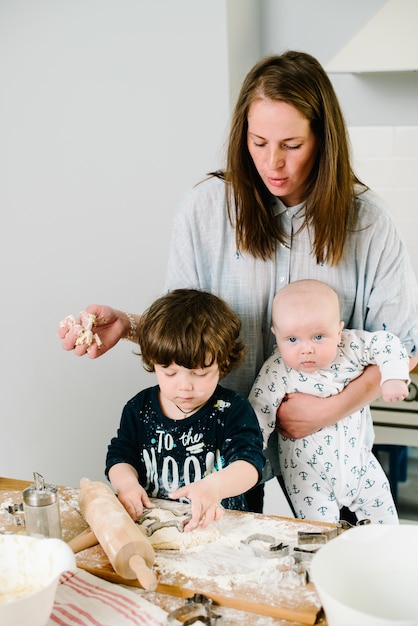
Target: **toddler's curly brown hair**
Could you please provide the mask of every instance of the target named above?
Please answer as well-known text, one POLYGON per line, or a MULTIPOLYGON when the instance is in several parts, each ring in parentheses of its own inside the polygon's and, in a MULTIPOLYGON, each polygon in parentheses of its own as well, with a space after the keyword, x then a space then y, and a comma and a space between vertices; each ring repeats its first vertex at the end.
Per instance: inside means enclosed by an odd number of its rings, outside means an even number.
POLYGON ((155 364, 167 367, 174 363, 189 369, 202 369, 217 362, 221 379, 241 363, 244 357, 245 347, 239 336, 241 328, 241 322, 238 316, 224 300, 208 292, 194 289, 176 289, 155 300, 141 317, 138 336, 141 355, 145 370, 153 372, 155 364))

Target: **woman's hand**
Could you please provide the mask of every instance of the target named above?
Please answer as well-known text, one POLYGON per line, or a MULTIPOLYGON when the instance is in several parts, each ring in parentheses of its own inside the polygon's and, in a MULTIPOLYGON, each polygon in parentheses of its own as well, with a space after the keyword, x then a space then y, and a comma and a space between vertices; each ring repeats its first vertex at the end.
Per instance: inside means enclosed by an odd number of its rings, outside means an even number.
MULTIPOLYGON (((325 408, 324 403, 330 398, 319 398, 310 394, 298 393, 291 393, 284 398, 277 411, 276 416, 276 428, 283 437, 298 439, 309 435, 323 427, 329 424, 325 420, 325 408)), ((334 423, 339 420, 335 418, 334 423)))
POLYGON ((325 398, 319 398, 312 395, 300 393, 293 393, 286 396, 286 400, 282 402, 277 411, 277 418, 276 427, 283 436, 291 438, 301 438, 311 434, 323 427, 336 423, 343 418, 362 408, 378 398, 381 394, 380 382, 381 378, 378 367, 373 365, 366 368, 363 374, 350 383, 341 393, 325 398))
POLYGON ((76 319, 69 316, 62 321, 58 330, 58 335, 62 340, 62 346, 64 350, 74 350, 76 355, 81 356, 86 354, 93 359, 102 355, 110 349, 114 347, 122 337, 128 336, 131 329, 130 321, 125 313, 104 305, 97 305, 93 304, 88 306, 84 312, 76 319), (87 341, 77 343, 80 332, 83 328, 83 317, 88 316, 94 316, 94 321, 89 332, 93 333, 91 343, 87 341), (96 334, 99 338, 99 340, 94 339, 96 334))

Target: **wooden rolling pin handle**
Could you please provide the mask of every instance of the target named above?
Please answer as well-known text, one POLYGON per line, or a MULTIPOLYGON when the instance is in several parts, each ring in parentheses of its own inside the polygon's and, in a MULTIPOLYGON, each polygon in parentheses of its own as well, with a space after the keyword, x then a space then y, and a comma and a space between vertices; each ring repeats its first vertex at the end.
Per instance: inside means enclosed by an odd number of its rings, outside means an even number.
POLYGON ((75 554, 83 550, 91 547, 98 544, 99 542, 97 538, 91 529, 87 528, 78 535, 69 541, 68 544, 74 553, 75 554))
POLYGON ((138 554, 135 554, 130 557, 129 561, 129 565, 135 573, 137 578, 141 585, 145 590, 154 591, 157 586, 157 580, 156 576, 152 570, 148 568, 144 559, 138 554))

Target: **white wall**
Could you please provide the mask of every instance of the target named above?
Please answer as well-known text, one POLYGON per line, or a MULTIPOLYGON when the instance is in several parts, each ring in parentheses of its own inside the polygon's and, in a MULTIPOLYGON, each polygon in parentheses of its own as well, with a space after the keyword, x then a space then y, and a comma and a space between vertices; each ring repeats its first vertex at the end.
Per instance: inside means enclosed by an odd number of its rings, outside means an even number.
POLYGON ((51 482, 76 486, 83 475, 101 481, 108 441, 116 430, 124 402, 145 385, 153 384, 152 376, 144 372, 139 358, 131 355, 132 345, 122 341, 112 352, 93 362, 64 352, 55 332, 60 320, 69 313, 75 314, 92 302, 101 302, 139 312, 162 291, 173 212, 181 195, 210 170, 220 166, 229 115, 229 77, 226 9, 224 0, 18 0, 0 0, 0 208, 1 216, 0 247, 2 274, 1 299, 1 422, 0 475, 31 479, 33 470, 39 471, 51 482))
POLYGON ((418 223, 418 126, 373 126, 349 127, 354 157, 354 164, 358 175, 377 193, 383 198, 392 214, 407 246, 415 274, 418 278, 418 243, 416 235, 418 223))

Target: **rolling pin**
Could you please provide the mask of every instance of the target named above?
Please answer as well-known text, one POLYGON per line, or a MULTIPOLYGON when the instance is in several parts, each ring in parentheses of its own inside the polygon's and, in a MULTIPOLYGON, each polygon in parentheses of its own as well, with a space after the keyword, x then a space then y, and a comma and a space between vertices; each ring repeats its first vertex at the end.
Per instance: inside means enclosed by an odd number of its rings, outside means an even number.
POLYGON ((70 540, 67 543, 74 553, 75 554, 81 551, 89 548, 98 544, 99 542, 91 529, 87 528, 70 540))
POLYGON ((155 590, 157 585, 155 573, 151 570, 155 557, 154 549, 147 538, 136 525, 111 489, 103 483, 82 478, 80 482, 79 504, 81 512, 106 554, 116 573, 126 579, 137 579, 145 590, 155 590))

